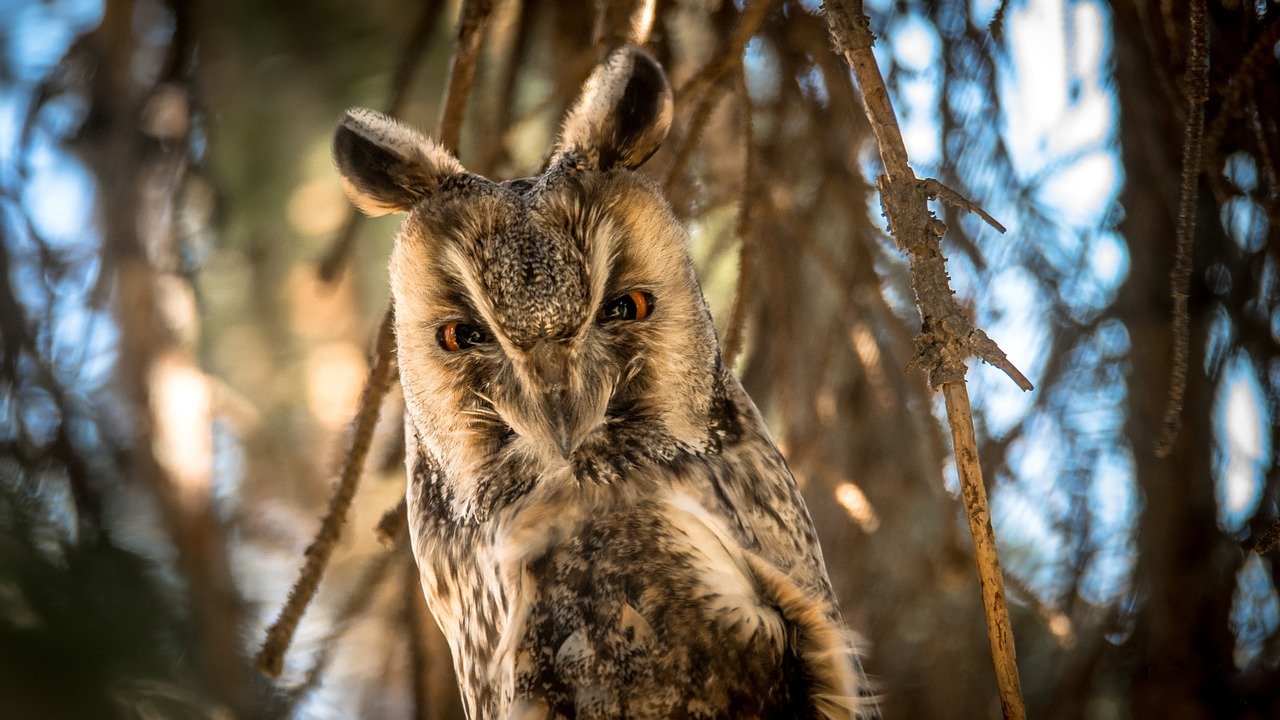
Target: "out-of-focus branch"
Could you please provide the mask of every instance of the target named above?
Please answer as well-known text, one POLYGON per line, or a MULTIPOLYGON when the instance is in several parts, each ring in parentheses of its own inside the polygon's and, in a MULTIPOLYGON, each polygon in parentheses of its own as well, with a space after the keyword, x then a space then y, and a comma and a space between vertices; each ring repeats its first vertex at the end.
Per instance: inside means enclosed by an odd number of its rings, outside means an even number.
POLYGON ((289 707, 296 707, 313 690, 319 685, 331 662, 336 644, 350 628, 355 618, 366 611, 373 603, 397 557, 389 553, 378 557, 364 571, 354 585, 352 590, 336 613, 334 622, 319 645, 319 649, 301 684, 290 692, 289 707))
POLYGON ((709 85, 716 83, 740 65, 745 48, 750 39, 758 33, 772 10, 780 4, 780 0, 750 0, 743 9, 737 23, 725 44, 713 58, 674 93, 677 107, 699 93, 706 92, 709 85))
POLYGON ((1192 0, 1190 15, 1190 49, 1185 76, 1188 109, 1182 151, 1179 211, 1174 266, 1171 272, 1171 293, 1174 309, 1174 333, 1173 364, 1162 430, 1155 448, 1156 456, 1163 458, 1168 456, 1181 428, 1183 402, 1186 390, 1189 359, 1190 332, 1188 307, 1192 266, 1191 253, 1196 224, 1195 205, 1201 168, 1204 130, 1204 105, 1208 98, 1209 82, 1209 63, 1205 0, 1192 0))
POLYGON ((444 97, 435 135, 436 142, 449 151, 457 153, 462 124, 468 99, 475 75, 483 29, 493 9, 494 0, 466 0, 463 4, 455 34, 448 76, 444 92, 444 97))
MULTIPOLYGON (((424 3, 421 16, 406 40, 393 72, 387 100, 384 106, 386 114, 394 117, 400 114, 409 95, 409 88, 424 56, 427 42, 433 34, 441 12, 440 2, 434 0, 424 3)), ((353 208, 348 208, 347 218, 337 236, 319 266, 318 273, 323 282, 330 283, 337 279, 349 259, 363 216, 353 208)))
MULTIPOLYGON (((1021 720, 1025 718, 1012 631, 978 453, 965 377, 965 359, 972 353, 982 357, 999 349, 980 330, 972 325, 954 299, 939 241, 946 227, 928 211, 929 187, 914 176, 885 83, 872 49, 874 38, 860 0, 828 0, 824 6, 834 46, 853 70, 862 95, 863 105, 876 137, 885 171, 878 183, 891 234, 909 256, 912 281, 924 328, 916 342, 920 361, 928 373, 931 386, 943 390, 962 490, 974 547, 1003 714, 1006 720, 1021 720)), ((1009 373, 1025 390, 1030 388, 1020 373, 1009 373)))
MULTIPOLYGON (((1261 32, 1229 80, 1220 106, 1205 136, 1205 146, 1215 149, 1224 137, 1229 121, 1240 106, 1241 102, 1258 81, 1271 77, 1275 70, 1275 47, 1280 41, 1280 18, 1273 18, 1261 32)), ((1189 65, 1187 71, 1191 72, 1193 68, 1189 65)))
POLYGON ((725 84, 724 80, 733 70, 741 65, 743 53, 748 42, 760 29, 772 10, 779 4, 778 0, 754 0, 746 5, 728 40, 717 55, 702 68, 674 94, 677 113, 689 101, 696 97, 698 101, 685 133, 675 147, 672 161, 667 171, 664 186, 669 189, 682 172, 718 101, 725 84))
POLYGON ((642 45, 648 42, 655 19, 656 0, 595 0, 595 14, 593 30, 593 43, 596 47, 598 58, 603 60, 613 49, 623 45, 642 45))
POLYGON ((395 350, 393 312, 389 309, 380 327, 373 365, 362 392, 359 412, 353 424, 350 444, 343 460, 340 477, 319 530, 305 552, 305 563, 277 619, 270 629, 256 660, 260 669, 269 676, 278 677, 283 668, 283 659, 303 614, 316 593, 325 569, 339 538, 362 473, 365 459, 368 454, 382 401, 395 375, 395 350))
POLYGON ((988 30, 991 36, 998 42, 1003 41, 1004 37, 1004 22, 1009 0, 1001 0, 994 13, 988 26, 988 30))
POLYGON ((1277 520, 1270 529, 1261 536, 1253 545, 1253 551, 1260 555, 1266 554, 1280 543, 1280 519, 1277 520))
POLYGON ((747 88, 744 74, 740 74, 738 83, 742 110, 744 167, 736 230, 739 243, 739 261, 738 280, 735 289, 729 323, 725 333, 722 365, 731 370, 743 345, 743 328, 751 298, 756 254, 753 233, 753 214, 758 209, 755 182, 755 151, 751 100, 747 88))

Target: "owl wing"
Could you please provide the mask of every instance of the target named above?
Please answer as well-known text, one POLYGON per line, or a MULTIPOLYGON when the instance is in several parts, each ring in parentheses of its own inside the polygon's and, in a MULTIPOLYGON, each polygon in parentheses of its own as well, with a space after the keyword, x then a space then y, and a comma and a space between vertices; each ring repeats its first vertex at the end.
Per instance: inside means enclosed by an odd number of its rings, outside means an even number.
POLYGON ((742 546, 784 573, 800 588, 829 604, 834 614, 838 605, 826 569, 816 530, 794 478, 782 455, 772 441, 762 418, 735 376, 723 372, 712 422, 713 441, 718 451, 699 456, 682 469, 676 482, 683 482, 700 495, 701 503, 725 523, 742 546))

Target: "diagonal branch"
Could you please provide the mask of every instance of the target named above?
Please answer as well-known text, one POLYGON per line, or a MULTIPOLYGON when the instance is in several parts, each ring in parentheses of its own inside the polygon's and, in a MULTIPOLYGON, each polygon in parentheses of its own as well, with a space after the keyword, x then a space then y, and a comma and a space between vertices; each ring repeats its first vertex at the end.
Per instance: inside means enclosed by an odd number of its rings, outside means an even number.
POLYGON ((1012 631, 978 453, 965 377, 965 360, 972 354, 997 359, 1024 390, 1031 386, 1003 357, 997 346, 969 321, 955 300, 939 244, 946 227, 928 211, 928 196, 943 194, 937 185, 919 181, 913 172, 885 83, 872 49, 874 38, 861 0, 829 0, 823 5, 834 46, 853 70, 861 92, 864 109, 876 138, 885 172, 878 181, 882 204, 892 236, 909 257, 912 282, 922 320, 922 332, 916 339, 920 362, 929 375, 930 385, 943 391, 965 507, 975 552, 991 648, 1004 718, 1018 720, 1025 718, 1012 631))
POLYGON ((283 670, 283 659, 303 614, 316 593, 328 562, 335 548, 356 490, 371 443, 382 400, 389 388, 395 374, 395 351, 393 313, 389 309, 381 325, 372 369, 362 392, 359 412, 353 424, 350 445, 344 458, 341 473, 320 528, 306 551, 304 565, 277 619, 270 629, 256 660, 260 670, 276 678, 283 670))
POLYGON ((1273 548, 1280 544, 1280 518, 1270 528, 1252 544, 1252 550, 1259 555, 1263 555, 1269 552, 1273 548))
POLYGON ((963 195, 958 191, 933 178, 928 178, 920 181, 921 186, 926 192, 930 199, 938 198, 943 202, 976 215, 998 232, 1004 234, 1008 230, 977 204, 963 195))

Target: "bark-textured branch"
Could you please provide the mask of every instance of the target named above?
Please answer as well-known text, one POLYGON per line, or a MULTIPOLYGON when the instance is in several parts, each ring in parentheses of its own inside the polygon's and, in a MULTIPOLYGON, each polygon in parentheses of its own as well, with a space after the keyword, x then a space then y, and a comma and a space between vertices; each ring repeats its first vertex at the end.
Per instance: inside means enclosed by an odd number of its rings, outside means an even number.
POLYGON ((359 411, 353 424, 350 445, 344 458, 339 480, 319 530, 305 552, 305 563, 276 621, 269 630, 265 641, 256 658, 258 667, 265 673, 276 678, 283 670, 283 659, 303 614, 317 591, 325 569, 339 538, 357 487, 371 443, 381 404, 395 375, 395 351, 393 313, 389 310, 383 320, 379 333, 373 365, 362 393, 359 411))
POLYGON ((1031 386, 989 338, 969 321, 954 299, 939 242, 946 227, 928 211, 928 196, 941 194, 939 183, 921 182, 914 175, 885 83, 872 50, 874 38, 860 0, 828 0, 824 6, 834 46, 852 68, 862 95, 863 106, 877 141, 885 171, 878 184, 891 235, 910 258, 911 278, 924 328, 917 338, 918 359, 928 374, 931 386, 943 390, 962 490, 974 547, 1003 714, 1006 720, 1025 719, 1013 638, 991 520, 978 457, 970 405, 965 381, 967 356, 973 354, 1004 369, 1025 391, 1031 386))
POLYGON ((1204 0, 1192 0, 1190 11, 1190 48, 1185 75, 1186 90, 1188 103, 1182 152, 1179 218, 1175 249, 1175 261, 1171 276, 1171 293, 1174 309, 1174 338, 1172 374, 1161 434, 1155 449, 1157 456, 1163 458, 1168 456, 1181 428, 1182 408, 1186 390, 1189 359, 1190 330, 1188 305, 1192 268, 1191 253, 1196 224, 1195 209, 1202 158, 1204 130, 1204 105, 1208 98, 1209 80, 1208 40, 1205 25, 1207 21, 1204 0))

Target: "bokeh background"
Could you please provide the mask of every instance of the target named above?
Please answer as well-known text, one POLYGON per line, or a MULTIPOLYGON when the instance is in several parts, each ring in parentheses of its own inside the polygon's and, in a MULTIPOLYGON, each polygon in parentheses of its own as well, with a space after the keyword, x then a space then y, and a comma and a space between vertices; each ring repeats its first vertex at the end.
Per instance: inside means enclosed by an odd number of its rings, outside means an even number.
MULTIPOLYGON (((345 536, 277 681, 260 676, 250 658, 282 603, 329 497, 388 294, 385 267, 397 219, 355 220, 328 159, 330 131, 346 106, 386 108, 427 131, 435 127, 459 1, 0 0, 0 716, 8 718, 460 718, 447 651, 422 603, 408 553, 379 546, 371 528, 404 491, 399 405, 392 390, 345 536)), ((867 8, 914 167, 975 199, 1010 228, 1005 235, 941 205, 952 278, 962 303, 1037 386, 1027 395, 985 365, 970 372, 981 451, 1012 608, 1024 692, 1031 718, 1280 718, 1280 551, 1250 552, 1280 512, 1280 205, 1276 169, 1280 151, 1280 4, 1272 0, 1208 0, 1211 84, 1197 206, 1184 426, 1170 458, 1153 454, 1171 378, 1173 261, 1189 35, 1186 3, 1163 0, 868 0, 867 8)), ((976 577, 939 401, 912 362, 918 325, 904 260, 886 233, 873 183, 880 163, 847 68, 832 51, 816 1, 659 0, 651 47, 681 91, 672 137, 647 166, 692 232, 694 257, 719 328, 741 345, 735 367, 783 446, 812 509, 847 619, 867 640, 887 719, 999 717, 976 577), (743 45, 734 31, 754 11, 761 20, 743 45)), ((498 0, 487 28, 458 154, 469 169, 503 179, 537 172, 565 108, 596 60, 591 2, 498 0)))

